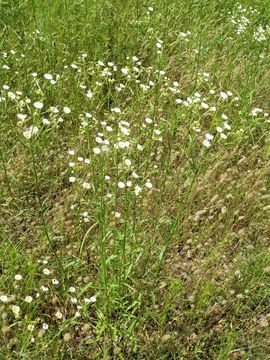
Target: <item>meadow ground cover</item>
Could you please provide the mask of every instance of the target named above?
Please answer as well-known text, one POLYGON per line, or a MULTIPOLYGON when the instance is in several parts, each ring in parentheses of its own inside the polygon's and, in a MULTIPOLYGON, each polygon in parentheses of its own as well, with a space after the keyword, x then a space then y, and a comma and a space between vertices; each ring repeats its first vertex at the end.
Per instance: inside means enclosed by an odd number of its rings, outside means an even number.
POLYGON ((0 149, 1 161, 0 182, 0 359, 234 359, 270 359, 270 256, 269 252, 270 176, 270 111, 269 107, 270 81, 270 10, 268 0, 212 0, 112 0, 53 0, 0 1, 1 34, 0 39, 0 149))

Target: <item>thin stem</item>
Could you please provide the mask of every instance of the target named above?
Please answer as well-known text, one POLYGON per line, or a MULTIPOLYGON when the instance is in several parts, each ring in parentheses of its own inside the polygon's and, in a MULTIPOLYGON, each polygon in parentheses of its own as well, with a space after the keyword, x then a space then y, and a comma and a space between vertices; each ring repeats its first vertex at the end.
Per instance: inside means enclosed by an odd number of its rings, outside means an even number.
POLYGON ((61 262, 59 257, 56 252, 54 248, 54 246, 50 236, 44 214, 44 210, 41 197, 40 194, 39 184, 36 166, 35 154, 33 144, 32 137, 30 140, 30 147, 32 160, 34 177, 35 183, 36 194, 38 201, 39 207, 39 211, 43 227, 44 232, 49 244, 53 251, 53 254, 55 257, 59 266, 60 271, 63 276, 65 276, 65 270, 61 262))
POLYGON ((10 184, 10 182, 7 170, 5 159, 3 154, 1 150, 1 159, 3 167, 4 173, 6 179, 6 183, 8 188, 8 190, 11 196, 12 196, 12 190, 10 184))

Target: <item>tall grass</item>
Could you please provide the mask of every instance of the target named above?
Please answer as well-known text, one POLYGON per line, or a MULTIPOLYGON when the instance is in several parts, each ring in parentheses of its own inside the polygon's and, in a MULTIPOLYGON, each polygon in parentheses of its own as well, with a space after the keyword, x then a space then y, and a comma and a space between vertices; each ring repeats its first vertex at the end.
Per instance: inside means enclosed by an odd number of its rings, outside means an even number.
POLYGON ((269 303, 269 130, 268 77, 270 24, 267 2, 235 1, 137 1, 30 1, 0 3, 1 17, 0 105, 1 119, 1 185, 0 304, 1 316, 0 359, 234 359, 262 359, 268 357, 269 303))

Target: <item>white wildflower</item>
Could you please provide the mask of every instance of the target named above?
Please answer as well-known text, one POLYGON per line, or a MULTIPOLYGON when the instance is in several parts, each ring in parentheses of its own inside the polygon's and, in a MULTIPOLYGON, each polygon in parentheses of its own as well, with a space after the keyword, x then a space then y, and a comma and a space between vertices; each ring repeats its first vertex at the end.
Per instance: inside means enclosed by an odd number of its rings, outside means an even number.
POLYGON ((22 280, 22 275, 18 274, 17 273, 14 277, 14 279, 18 281, 22 280))
POLYGON ((20 313, 20 307, 16 305, 12 306, 12 311, 15 317, 19 317, 20 313))
POLYGON ((90 189, 91 187, 89 183, 87 182, 83 182, 82 187, 85 189, 90 189))
POLYGON ((119 181, 118 184, 118 188, 122 189, 125 188, 125 183, 121 181, 119 181))
POLYGON ((44 105, 42 104, 44 103, 38 101, 33 103, 34 107, 38 109, 42 109, 44 105))
POLYGON ((64 107, 63 109, 64 113, 69 114, 71 111, 72 110, 68 107, 64 107))
POLYGON ((27 115, 25 114, 17 114, 18 119, 23 120, 25 120, 27 117, 27 115))
POLYGON ((52 80, 53 78, 53 76, 51 74, 47 73, 45 75, 44 73, 44 78, 48 80, 52 80))
POLYGON ((32 296, 28 296, 30 295, 26 296, 24 300, 26 301, 24 302, 31 303, 33 300, 32 296))
POLYGON ((72 176, 70 177, 69 178, 69 182, 74 183, 76 180, 76 178, 72 176))
POLYGON ((211 142, 210 144, 209 140, 205 139, 204 141, 203 139, 203 145, 207 148, 209 148, 211 146, 211 142))
POLYGON ((48 268, 44 268, 46 269, 43 269, 43 274, 48 275, 50 274, 50 270, 48 268))
POLYGON ((0 301, 4 302, 5 304, 8 300, 8 297, 5 295, 1 295, 0 297, 0 301))

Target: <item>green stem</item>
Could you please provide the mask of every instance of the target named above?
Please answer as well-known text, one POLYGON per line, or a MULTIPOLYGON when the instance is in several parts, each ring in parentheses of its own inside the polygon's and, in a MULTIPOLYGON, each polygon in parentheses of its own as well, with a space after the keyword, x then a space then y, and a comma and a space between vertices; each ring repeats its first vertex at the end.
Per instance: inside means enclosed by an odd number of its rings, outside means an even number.
POLYGON ((50 236, 44 214, 44 210, 40 193, 39 184, 36 166, 35 154, 32 139, 31 137, 30 142, 30 147, 32 160, 34 177, 35 183, 36 194, 38 201, 39 207, 39 211, 43 227, 44 232, 49 244, 53 251, 53 254, 59 266, 60 272, 63 277, 65 276, 65 271, 59 257, 56 252, 52 241, 50 236))
POLYGON ((4 171, 5 179, 6 177, 6 182, 8 189, 9 192, 12 197, 12 190, 10 184, 10 182, 7 170, 5 159, 3 154, 1 150, 1 159, 4 171))

